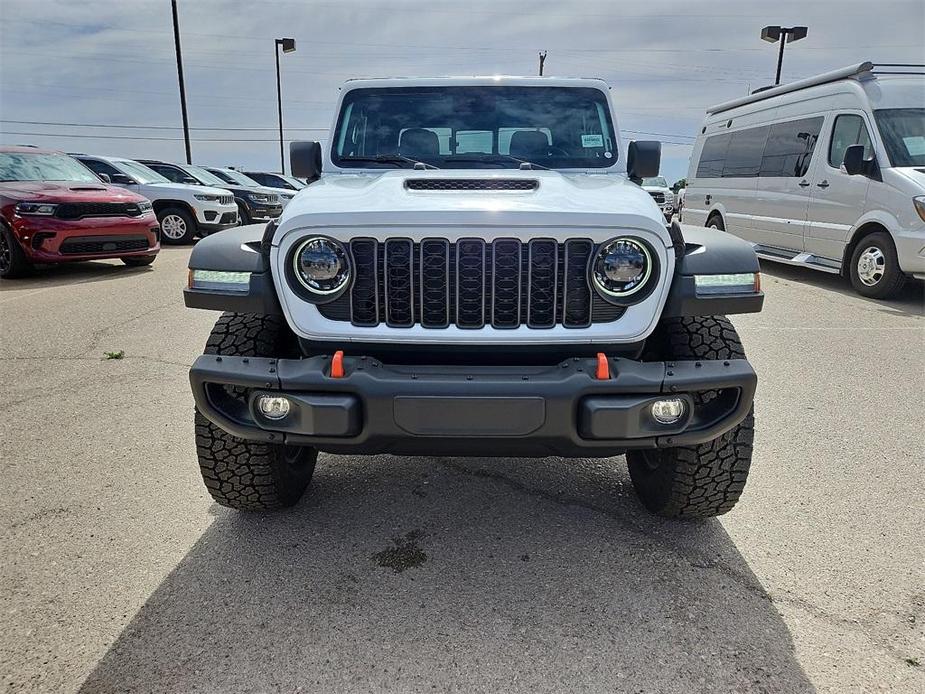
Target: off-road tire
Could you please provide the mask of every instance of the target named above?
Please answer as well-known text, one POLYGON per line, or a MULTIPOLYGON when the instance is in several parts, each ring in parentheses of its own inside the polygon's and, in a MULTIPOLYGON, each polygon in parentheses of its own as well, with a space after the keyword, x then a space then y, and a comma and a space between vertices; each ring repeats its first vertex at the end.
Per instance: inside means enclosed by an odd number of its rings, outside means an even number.
POLYGON ((149 255, 145 256, 131 256, 120 258, 125 265, 132 267, 139 267, 151 265, 156 258, 156 255, 149 255))
MULTIPOLYGON (((200 469, 206 488, 217 503, 237 510, 256 511, 274 510, 296 504, 302 496, 311 479, 315 467, 317 452, 312 448, 248 441, 232 436, 205 418, 197 409, 195 416, 195 440, 200 469)), ((294 341, 284 320, 274 316, 225 313, 217 321, 206 344, 205 354, 264 357, 286 357, 295 355, 294 341)), ((229 388, 228 392, 235 397, 244 397, 242 389, 229 388)))
POLYGON ((194 239, 198 232, 198 227, 196 221, 190 213, 185 209, 178 207, 168 207, 157 212, 157 218, 161 226, 161 243, 171 245, 187 245, 193 243, 194 239), (165 222, 170 218, 179 218, 185 227, 181 236, 173 237, 169 236, 165 231, 165 222))
POLYGON ((854 289, 863 296, 876 299, 886 299, 894 296, 899 293, 905 284, 906 278, 899 266, 898 258, 894 244, 889 234, 885 232, 875 232, 864 237, 858 242, 852 253, 849 268, 850 280, 854 289), (872 248, 878 249, 884 261, 882 276, 872 285, 865 284, 862 280, 859 271, 860 256, 872 248))
POLYGON ((26 257, 19 243, 10 229, 4 223, 0 223, 0 279, 13 279, 25 277, 32 273, 33 267, 26 257))
MULTIPOLYGON (((644 506, 653 513, 666 517, 692 519, 713 517, 731 511, 744 489, 751 462, 754 433, 754 417, 751 409, 745 419, 734 428, 714 440, 698 445, 627 452, 626 456, 633 485, 644 506)), ((722 316, 663 319, 647 344, 644 359, 652 361, 701 359, 706 360, 743 359, 745 354, 736 331, 726 317, 722 316)), ((700 402, 707 402, 716 396, 716 391, 709 391, 699 397, 700 402)))

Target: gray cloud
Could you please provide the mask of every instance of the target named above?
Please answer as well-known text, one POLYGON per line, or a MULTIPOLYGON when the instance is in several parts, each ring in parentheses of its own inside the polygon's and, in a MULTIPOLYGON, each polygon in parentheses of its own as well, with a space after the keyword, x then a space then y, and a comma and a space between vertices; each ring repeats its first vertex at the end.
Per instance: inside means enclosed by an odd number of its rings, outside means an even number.
MULTIPOLYGON (((195 162, 274 169, 278 164, 273 38, 295 36, 299 50, 282 57, 286 138, 318 139, 331 122, 338 85, 349 77, 460 74, 536 74, 538 50, 547 50, 546 75, 602 77, 613 85, 621 127, 628 137, 663 139, 665 174, 673 180, 686 174, 689 143, 699 127, 704 108, 771 82, 777 47, 759 41, 758 30, 766 24, 807 24, 809 38, 787 47, 783 78, 791 80, 863 60, 925 63, 921 29, 925 22, 925 4, 919 0, 756 3, 730 0, 621 2, 580 2, 576 0, 429 2, 356 0, 245 2, 241 0, 180 0, 180 17, 195 162), (208 130, 204 128, 266 128, 261 130, 208 130)), ((65 0, 4 0, 0 7, 0 118, 7 120, 159 126, 163 129, 96 128, 0 123, 0 131, 43 134, 0 135, 3 143, 26 142, 67 150, 181 160, 183 156, 170 9, 168 0, 77 3, 65 0)))

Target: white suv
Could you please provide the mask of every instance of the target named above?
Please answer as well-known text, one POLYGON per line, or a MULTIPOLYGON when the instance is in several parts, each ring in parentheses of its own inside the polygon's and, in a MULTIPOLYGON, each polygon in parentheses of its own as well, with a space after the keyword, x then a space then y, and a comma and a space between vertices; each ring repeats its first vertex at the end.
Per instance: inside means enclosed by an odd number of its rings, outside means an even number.
POLYGON ((123 158, 82 155, 74 156, 96 173, 113 184, 136 192, 151 200, 161 227, 162 242, 169 244, 182 244, 191 243, 195 236, 205 236, 211 233, 236 226, 238 222, 238 210, 232 194, 222 189, 174 183, 150 168, 133 160, 123 158))

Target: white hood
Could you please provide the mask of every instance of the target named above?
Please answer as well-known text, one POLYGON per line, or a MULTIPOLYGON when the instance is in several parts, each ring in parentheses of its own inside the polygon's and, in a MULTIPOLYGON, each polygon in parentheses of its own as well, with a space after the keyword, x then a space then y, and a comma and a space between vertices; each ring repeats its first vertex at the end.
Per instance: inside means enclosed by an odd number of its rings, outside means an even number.
POLYGON ((620 174, 563 173, 544 170, 411 170, 403 169, 379 173, 333 174, 325 176, 301 191, 286 208, 280 220, 281 231, 308 226, 390 224, 412 223, 438 226, 457 223, 499 225, 597 226, 646 229, 661 235, 668 241, 662 215, 650 195, 620 174), (537 182, 536 190, 408 190, 406 180, 437 180, 508 179, 533 180, 537 182))
POLYGON ((230 192, 226 190, 204 186, 183 184, 170 182, 158 182, 146 184, 144 186, 168 193, 175 193, 183 195, 189 195, 196 194, 220 196, 231 196, 230 192))

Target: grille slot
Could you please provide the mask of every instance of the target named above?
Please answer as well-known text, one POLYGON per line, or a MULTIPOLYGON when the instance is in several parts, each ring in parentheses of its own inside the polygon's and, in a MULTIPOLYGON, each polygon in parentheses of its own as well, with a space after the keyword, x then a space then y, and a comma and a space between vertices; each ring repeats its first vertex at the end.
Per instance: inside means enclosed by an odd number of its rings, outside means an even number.
POLYGON ((455 243, 439 238, 424 239, 418 244, 407 238, 394 238, 381 242, 371 238, 354 238, 349 245, 355 276, 351 289, 333 302, 318 305, 319 312, 329 320, 348 321, 359 327, 374 327, 382 323, 397 328, 419 325, 430 330, 454 326, 463 329, 478 329, 489 325, 496 329, 512 329, 524 325, 536 329, 548 329, 560 325, 570 328, 582 328, 619 319, 626 310, 602 300, 587 282, 587 265, 597 246, 588 239, 570 239, 561 243, 554 239, 538 238, 525 243, 513 238, 498 239, 490 244, 479 238, 464 238, 455 243))
POLYGON ((145 250, 149 247, 147 238, 143 236, 100 236, 96 237, 73 237, 63 240, 59 249, 62 254, 85 254, 145 250))
POLYGON ((414 294, 413 261, 413 242, 409 239, 390 239, 385 242, 385 293, 386 323, 392 327, 409 327, 414 324, 415 318, 413 298, 414 294))
POLYGON ((538 188, 539 182, 535 179, 510 179, 494 178, 490 179, 446 178, 441 179, 435 178, 429 179, 407 179, 404 184, 407 190, 428 191, 533 191, 538 188))

